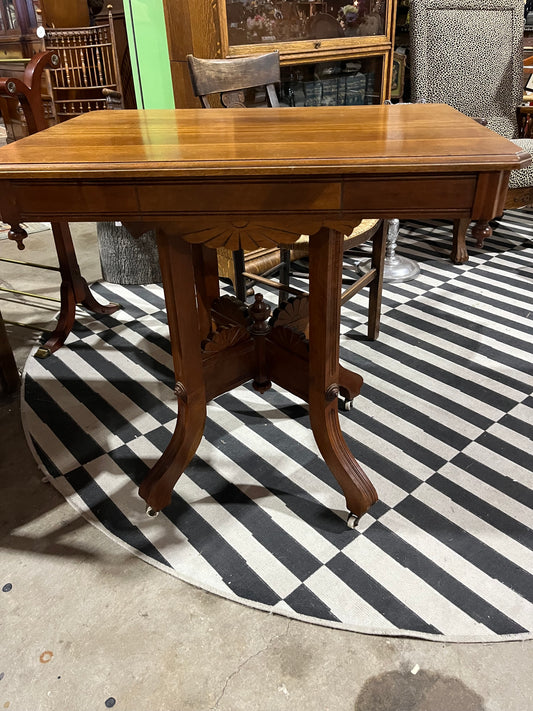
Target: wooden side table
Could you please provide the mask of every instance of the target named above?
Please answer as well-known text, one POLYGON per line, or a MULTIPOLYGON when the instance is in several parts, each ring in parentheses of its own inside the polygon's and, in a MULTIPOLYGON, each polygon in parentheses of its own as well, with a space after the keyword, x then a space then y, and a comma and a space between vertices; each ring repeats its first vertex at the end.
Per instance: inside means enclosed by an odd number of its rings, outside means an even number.
MULTIPOLYGON (((25 220, 90 221, 116 219, 155 224, 174 361, 178 415, 175 431, 165 451, 138 490, 153 513, 169 504, 174 486, 194 455, 204 431, 207 401, 249 380, 259 392, 276 383, 308 402, 311 427, 322 456, 342 489, 354 522, 377 500, 377 492, 342 437, 338 415, 338 395, 356 396, 362 384, 361 377, 338 364, 343 240, 363 218, 394 218, 491 219, 503 209, 510 169, 528 166, 532 156, 446 105, 409 104, 396 106, 324 107, 284 109, 93 112, 0 149, 0 214, 15 229, 25 220), (230 297, 220 298, 216 252, 218 247, 253 249, 290 244, 301 234, 309 234, 310 289, 308 299, 291 302, 283 320, 270 314, 259 293, 250 308, 230 297), (301 330, 302 311, 308 311, 309 339, 301 330)), ((368 282, 380 286, 379 263, 368 282)), ((380 288, 373 293, 379 304, 380 288)))

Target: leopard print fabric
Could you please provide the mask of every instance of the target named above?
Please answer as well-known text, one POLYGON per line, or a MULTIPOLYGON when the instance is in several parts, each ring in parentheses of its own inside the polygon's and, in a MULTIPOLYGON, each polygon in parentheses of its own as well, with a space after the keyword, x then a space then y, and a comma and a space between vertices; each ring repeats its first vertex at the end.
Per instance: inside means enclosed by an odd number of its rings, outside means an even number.
MULTIPOLYGON (((533 139, 518 139, 518 128, 515 108, 520 104, 523 91, 522 59, 523 55, 524 7, 523 0, 410 0, 411 100, 416 101, 426 100, 431 103, 447 103, 468 116, 486 118, 488 127, 509 139, 528 152, 533 153, 533 139)), ((533 186, 533 167, 511 171, 509 188, 533 186)))
MULTIPOLYGON (((509 189, 520 188, 524 188, 533 186, 533 166, 531 166, 518 170, 511 170, 509 182, 509 189)), ((528 153, 533 154, 533 139, 527 139, 519 139, 512 141, 528 153)))

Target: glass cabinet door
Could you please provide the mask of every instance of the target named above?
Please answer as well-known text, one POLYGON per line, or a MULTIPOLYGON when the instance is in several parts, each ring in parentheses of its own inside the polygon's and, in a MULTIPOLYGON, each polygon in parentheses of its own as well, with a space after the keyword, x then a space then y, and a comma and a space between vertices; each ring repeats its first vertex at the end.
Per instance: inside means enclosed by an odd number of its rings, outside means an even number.
POLYGON ((369 104, 380 104, 381 94, 383 63, 383 55, 360 57, 344 60, 289 65, 281 67, 280 104, 290 106, 358 105, 369 104))
POLYGON ((229 46, 269 43, 293 42, 303 40, 337 39, 352 37, 365 37, 386 34, 386 0, 354 0, 353 4, 346 4, 338 0, 274 0, 270 2, 266 0, 226 0, 226 16, 229 46))
POLYGON ((18 23, 15 9, 14 0, 0 0, 0 30, 4 32, 9 32, 18 29, 18 23))

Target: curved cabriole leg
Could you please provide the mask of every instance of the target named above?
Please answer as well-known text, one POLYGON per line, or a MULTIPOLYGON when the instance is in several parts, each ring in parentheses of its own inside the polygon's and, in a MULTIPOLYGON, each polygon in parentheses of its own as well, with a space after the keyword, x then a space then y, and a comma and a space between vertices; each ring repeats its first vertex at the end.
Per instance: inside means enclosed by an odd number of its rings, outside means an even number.
POLYGON ((468 262, 469 259, 466 245, 466 233, 470 222, 470 218, 462 218, 453 221, 453 235, 452 250, 450 256, 451 261, 457 264, 462 264, 468 262))
POLYGON ((170 442, 161 457, 143 481, 139 489, 139 494, 147 503, 152 513, 159 511, 170 503, 173 487, 193 457, 202 438, 206 416, 206 397, 201 354, 201 322, 196 294, 194 270, 191 245, 184 242, 178 234, 174 234, 170 225, 158 229, 157 234, 159 252, 176 380, 176 394, 178 398, 178 417, 176 427, 170 442))
POLYGON ((81 275, 68 223, 52 223, 52 231, 56 248, 61 278, 60 297, 60 311, 57 326, 35 354, 39 358, 45 358, 60 348, 64 343, 71 331, 74 323, 76 305, 81 304, 94 313, 111 314, 121 307, 120 304, 113 303, 106 305, 99 303, 92 294, 86 281, 81 275))
POLYGON ((74 293, 69 283, 62 281, 60 288, 60 301, 61 305, 57 324, 54 330, 37 350, 35 354, 36 358, 46 358, 61 347, 70 333, 74 324, 76 303, 74 293))
MULTIPOLYGON (((179 478, 192 459, 201 440, 205 424, 206 414, 206 402, 197 397, 189 400, 188 395, 182 391, 182 395, 178 395, 178 417, 176 427, 172 437, 163 454, 144 480, 139 489, 139 494, 146 502, 152 515, 164 508, 170 503, 173 489, 179 478)), ((176 389, 177 394, 182 384, 178 383, 176 389)))
POLYGON ((340 390, 339 346, 343 235, 323 227, 320 232, 310 238, 309 255, 310 272, 309 321, 309 370, 310 374, 309 393, 309 413, 312 430, 323 458, 340 485, 345 496, 348 510, 360 518, 377 499, 377 494, 372 484, 350 451, 342 435, 339 422, 337 398, 340 390))
POLYGON ((86 281, 82 278, 85 285, 86 293, 84 298, 77 303, 79 303, 91 312, 101 314, 112 314, 123 306, 119 303, 101 304, 95 297, 91 291, 86 281))

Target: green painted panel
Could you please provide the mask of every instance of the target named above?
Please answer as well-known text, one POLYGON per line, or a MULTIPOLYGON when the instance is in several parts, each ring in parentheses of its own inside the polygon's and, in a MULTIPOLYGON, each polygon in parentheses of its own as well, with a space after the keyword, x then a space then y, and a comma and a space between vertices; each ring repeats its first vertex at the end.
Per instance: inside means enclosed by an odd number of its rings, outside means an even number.
POLYGON ((174 102, 164 14, 162 0, 124 0, 124 8, 135 90, 138 108, 157 109, 174 108, 174 102))

